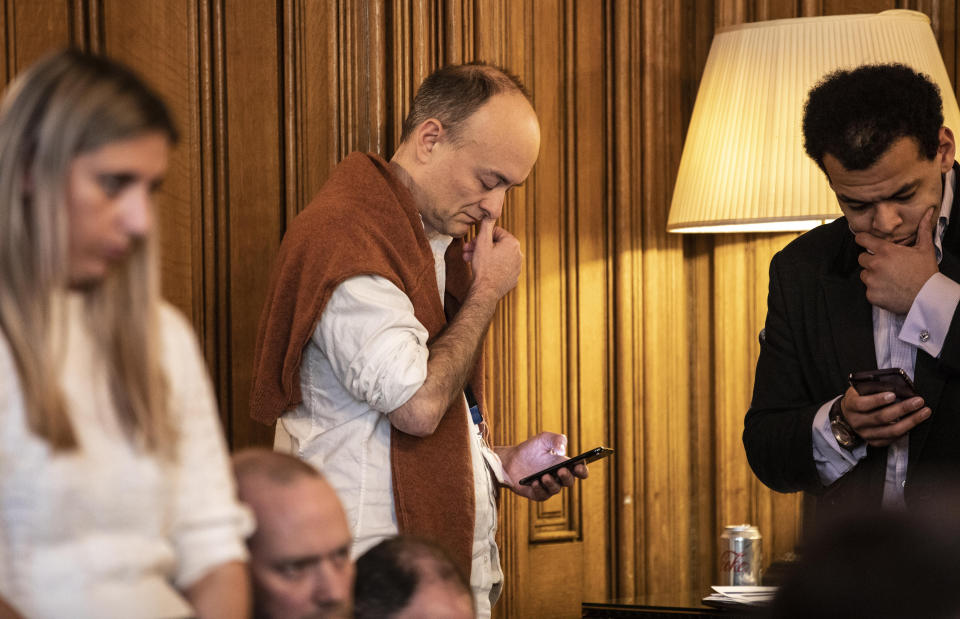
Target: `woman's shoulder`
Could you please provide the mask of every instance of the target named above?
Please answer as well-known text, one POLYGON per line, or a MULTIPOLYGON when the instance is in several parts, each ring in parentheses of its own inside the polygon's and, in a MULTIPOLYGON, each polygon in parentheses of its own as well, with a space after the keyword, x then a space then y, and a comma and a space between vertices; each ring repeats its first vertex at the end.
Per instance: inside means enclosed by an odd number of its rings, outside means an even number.
POLYGON ((167 301, 161 300, 157 314, 157 318, 162 340, 165 345, 173 345, 180 349, 185 346, 190 347, 196 345, 197 338, 192 325, 184 314, 176 307, 167 301))
POLYGON ((195 332, 187 317, 178 309, 166 302, 162 302, 157 317, 160 333, 160 361, 167 379, 170 399, 168 403, 177 420, 177 425, 204 426, 209 423, 209 418, 217 418, 216 405, 212 395, 209 373, 195 332))
POLYGON ((161 301, 158 312, 157 321, 160 334, 159 341, 162 362, 168 374, 176 379, 196 380, 196 373, 205 367, 202 353, 197 336, 192 325, 184 314, 178 308, 165 301, 161 301))

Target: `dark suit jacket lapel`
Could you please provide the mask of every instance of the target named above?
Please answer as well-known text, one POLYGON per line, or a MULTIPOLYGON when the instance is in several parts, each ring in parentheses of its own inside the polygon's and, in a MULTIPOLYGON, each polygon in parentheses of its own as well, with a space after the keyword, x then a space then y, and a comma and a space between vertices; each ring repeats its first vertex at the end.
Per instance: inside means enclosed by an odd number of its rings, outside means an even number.
POLYGON ((821 285, 826 303, 827 316, 822 318, 829 324, 839 366, 842 371, 849 372, 876 368, 876 356, 873 337, 872 308, 865 296, 865 287, 859 277, 861 269, 857 260, 860 251, 851 234, 841 249, 833 270, 822 277, 821 285))

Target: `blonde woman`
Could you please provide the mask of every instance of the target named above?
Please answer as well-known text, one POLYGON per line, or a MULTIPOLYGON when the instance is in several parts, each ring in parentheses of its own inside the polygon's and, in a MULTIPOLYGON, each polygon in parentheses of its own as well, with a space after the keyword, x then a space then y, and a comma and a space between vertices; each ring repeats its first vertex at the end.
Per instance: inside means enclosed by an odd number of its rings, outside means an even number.
POLYGON ((26 617, 246 617, 249 613, 243 513, 237 503, 212 392, 196 341, 186 321, 159 298, 154 247, 152 196, 163 179, 176 132, 163 102, 129 71, 106 59, 64 51, 35 64, 10 86, 0 108, 0 615, 14 611, 26 617))

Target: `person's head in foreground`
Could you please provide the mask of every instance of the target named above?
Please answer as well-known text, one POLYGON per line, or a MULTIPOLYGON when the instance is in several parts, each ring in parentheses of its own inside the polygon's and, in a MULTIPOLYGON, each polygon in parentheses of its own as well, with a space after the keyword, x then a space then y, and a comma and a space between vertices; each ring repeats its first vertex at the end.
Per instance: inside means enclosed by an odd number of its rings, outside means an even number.
POLYGON ((351 535, 344 512, 335 491, 312 466, 292 456, 263 449, 246 449, 235 454, 233 460, 240 500, 248 505, 255 513, 257 528, 248 541, 254 593, 255 617, 267 619, 304 619, 351 616, 354 566, 350 557, 351 535))
POLYGON ((912 513, 869 510, 831 520, 820 527, 778 591, 769 616, 779 619, 837 618, 868 617, 872 619, 943 619, 960 617, 960 531, 953 510, 947 518, 912 513))
POLYGON ((158 270, 154 258, 153 195, 166 174, 168 154, 178 135, 163 101, 129 70, 106 58, 68 51, 47 57, 16 78, 5 94, 0 112, 0 323, 17 365, 31 430, 59 450, 78 446, 59 391, 47 378, 56 375, 57 358, 49 330, 57 301, 67 289, 81 290, 86 298, 86 309, 109 374, 113 399, 123 427, 153 449, 170 447, 174 439, 164 408, 165 391, 157 347, 158 270))
POLYGON ((401 142, 392 160, 410 177, 408 183, 427 230, 460 238, 482 220, 499 218, 507 190, 525 180, 539 155, 540 128, 528 94, 519 79, 501 69, 480 63, 446 66, 430 74, 419 87, 410 112, 403 123, 401 142))
POLYGON ((938 87, 928 78, 903 64, 864 65, 853 70, 840 70, 828 75, 811 90, 804 108, 803 129, 806 152, 826 174, 852 232, 869 234, 880 239, 906 245, 914 245, 918 228, 925 216, 930 216, 931 230, 935 227, 943 195, 942 175, 949 171, 954 163, 955 143, 952 131, 943 125, 942 105, 938 87))
POLYGON ((474 615, 474 603, 470 585, 444 551, 430 542, 413 538, 400 536, 382 541, 358 558, 356 583, 354 591, 356 619, 411 619, 428 617, 432 619, 472 619, 474 615))

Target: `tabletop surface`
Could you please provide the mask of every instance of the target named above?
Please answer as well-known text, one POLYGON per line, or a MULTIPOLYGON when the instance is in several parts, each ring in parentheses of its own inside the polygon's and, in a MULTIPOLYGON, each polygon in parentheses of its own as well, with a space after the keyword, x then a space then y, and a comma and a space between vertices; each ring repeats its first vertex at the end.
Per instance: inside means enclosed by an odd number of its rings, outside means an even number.
POLYGON ((700 601, 710 592, 698 591, 687 591, 652 593, 640 595, 633 597, 608 600, 587 600, 582 603, 583 617, 588 618, 646 616, 677 616, 718 618, 723 617, 731 619, 742 617, 755 617, 759 612, 748 609, 722 610, 706 606, 700 601))

